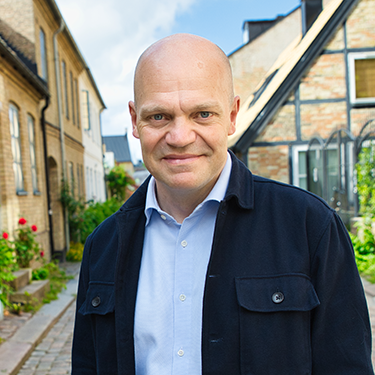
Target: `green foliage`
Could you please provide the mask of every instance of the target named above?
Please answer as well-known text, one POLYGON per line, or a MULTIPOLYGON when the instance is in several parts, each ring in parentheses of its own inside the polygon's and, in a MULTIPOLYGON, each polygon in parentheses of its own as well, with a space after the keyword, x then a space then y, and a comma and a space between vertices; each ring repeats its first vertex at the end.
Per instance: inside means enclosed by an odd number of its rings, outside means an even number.
POLYGON ((43 303, 48 303, 58 298, 58 294, 60 293, 62 289, 66 289, 66 285, 65 285, 68 280, 74 278, 71 276, 67 276, 64 270, 60 269, 56 263, 52 262, 45 265, 44 267, 47 271, 49 275, 50 285, 50 289, 43 300, 43 303))
POLYGON ((36 227, 35 225, 31 226, 26 225, 26 220, 22 218, 19 221, 20 226, 15 232, 13 244, 16 255, 16 261, 20 268, 27 268, 30 266, 30 262, 40 253, 40 248, 38 243, 35 238, 36 227))
POLYGON ((61 201, 68 213, 69 223, 70 240, 75 243, 85 243, 88 236, 100 223, 119 209, 122 203, 116 199, 112 198, 103 203, 99 202, 95 203, 91 201, 85 203, 82 198, 76 199, 70 195, 69 185, 63 183, 61 193, 61 201))
POLYGON ((14 279, 12 272, 12 268, 14 267, 15 263, 12 249, 9 242, 6 238, 1 238, 0 241, 0 303, 2 302, 5 306, 9 306, 8 297, 10 291, 9 282, 14 279))
POLYGON ((367 275, 371 282, 375 282, 375 240, 371 225, 371 220, 365 219, 363 222, 356 224, 357 230, 358 235, 350 234, 354 249, 357 266, 359 271, 363 275, 367 275))
POLYGON ((70 245, 70 247, 68 252, 66 255, 66 260, 72 262, 78 262, 82 261, 84 246, 82 243, 75 243, 71 242, 70 245))
POLYGON ((356 163, 357 180, 358 198, 359 196, 360 210, 361 214, 371 217, 375 217, 375 143, 370 142, 368 147, 363 147, 359 155, 359 159, 357 165, 356 163))
POLYGON ((123 168, 119 166, 114 166, 106 177, 111 194, 111 196, 121 202, 125 201, 126 197, 126 190, 127 186, 135 184, 134 180, 127 174, 123 168))

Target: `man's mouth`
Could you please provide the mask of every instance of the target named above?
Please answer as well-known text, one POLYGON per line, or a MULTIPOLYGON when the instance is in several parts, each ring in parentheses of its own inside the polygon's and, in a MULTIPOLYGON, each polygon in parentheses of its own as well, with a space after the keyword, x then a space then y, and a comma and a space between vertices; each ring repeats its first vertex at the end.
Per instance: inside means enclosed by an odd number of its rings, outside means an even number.
POLYGON ((190 154, 170 154, 163 157, 163 159, 168 163, 177 165, 180 164, 184 164, 197 161, 200 157, 200 155, 190 154))

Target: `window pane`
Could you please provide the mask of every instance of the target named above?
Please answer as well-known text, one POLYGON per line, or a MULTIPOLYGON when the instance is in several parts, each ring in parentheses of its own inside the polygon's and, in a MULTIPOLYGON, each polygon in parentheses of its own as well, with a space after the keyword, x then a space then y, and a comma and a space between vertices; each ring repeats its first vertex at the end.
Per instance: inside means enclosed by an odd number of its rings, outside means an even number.
POLYGON ((48 80, 47 69, 47 54, 45 38, 45 34, 43 30, 41 28, 40 30, 39 37, 40 45, 41 65, 41 77, 46 81, 48 80))
POLYGON ((355 60, 355 71, 356 93, 356 98, 375 98, 375 58, 369 58, 367 59, 359 59, 355 60))
POLYGON ((73 76, 71 70, 70 73, 70 77, 71 95, 72 112, 72 116, 73 124, 75 124, 75 108, 74 93, 73 76))
POLYGON ((15 182, 16 191, 22 191, 24 187, 23 183, 22 164, 21 150, 19 126, 19 120, 18 109, 14 105, 10 104, 9 107, 10 131, 11 139, 11 144, 13 159, 13 167, 15 182))
POLYGON ((65 104, 65 110, 66 118, 70 119, 69 118, 69 113, 68 94, 68 89, 67 78, 66 65, 64 61, 62 61, 63 79, 64 90, 65 104))
POLYGON ((34 122, 33 118, 29 115, 28 116, 28 126, 29 136, 30 156, 31 170, 33 191, 36 192, 38 191, 38 183, 37 178, 36 161, 35 140, 35 135, 34 122))

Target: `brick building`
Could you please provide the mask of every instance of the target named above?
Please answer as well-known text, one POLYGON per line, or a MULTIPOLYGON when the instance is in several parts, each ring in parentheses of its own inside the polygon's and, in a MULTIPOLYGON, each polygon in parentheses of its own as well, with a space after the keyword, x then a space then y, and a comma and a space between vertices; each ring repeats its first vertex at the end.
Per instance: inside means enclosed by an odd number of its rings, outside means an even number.
MULTIPOLYGON (((0 0, 0 37, 16 54, 25 67, 24 79, 30 83, 27 74, 32 74, 36 81, 46 90, 37 95, 25 84, 17 84, 17 89, 12 89, 21 72, 15 69, 5 70, 5 59, 0 55, 0 78, 5 96, 1 100, 1 114, 2 150, 10 149, 9 123, 19 115, 21 153, 22 159, 14 153, 4 153, 0 172, 3 177, 1 181, 1 229, 14 230, 19 215, 23 215, 40 227, 39 237, 44 233, 43 244, 46 253, 50 256, 54 252, 62 255, 68 247, 68 235, 66 219, 60 200, 60 195, 62 180, 68 182, 71 195, 85 197, 85 148, 83 144, 83 135, 82 124, 85 120, 85 103, 82 99, 81 86, 84 81, 95 99, 98 98, 100 110, 105 108, 92 76, 54 0, 0 0), (36 167, 30 166, 28 152, 31 142, 27 135, 29 113, 35 123, 35 139, 36 167), (38 192, 33 185, 36 175, 38 179, 38 192), (20 184, 18 175, 24 176, 24 186, 20 184), (45 134, 45 148, 42 139, 45 134), (19 175, 12 172, 17 169, 19 175)), ((95 113, 95 132, 99 133, 98 142, 101 142, 99 112, 95 113)), ((98 161, 102 166, 102 158, 98 161)))
POLYGON ((257 88, 242 104, 237 123, 237 132, 229 138, 229 145, 242 159, 254 173, 309 189, 323 197, 344 216, 354 215, 356 210, 355 185, 353 179, 353 166, 360 141, 374 133, 375 101, 375 0, 332 0, 323 2, 315 0, 302 0, 302 34, 299 40, 291 43, 275 62, 257 88))

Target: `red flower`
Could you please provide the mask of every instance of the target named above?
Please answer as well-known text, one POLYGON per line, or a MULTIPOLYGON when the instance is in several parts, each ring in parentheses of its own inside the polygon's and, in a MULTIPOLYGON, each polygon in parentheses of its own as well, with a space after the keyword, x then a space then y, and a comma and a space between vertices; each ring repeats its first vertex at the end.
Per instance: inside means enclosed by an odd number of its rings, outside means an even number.
POLYGON ((4 232, 3 232, 2 236, 4 239, 8 239, 8 233, 4 232))
POLYGON ((44 257, 45 254, 44 251, 41 251, 40 254, 41 257, 44 257))
POLYGON ((22 216, 19 220, 19 224, 22 225, 26 224, 27 220, 26 222, 26 218, 25 220, 22 216))
POLYGON ((37 231, 37 226, 36 225, 32 225, 31 228, 32 231, 35 232, 37 231))

